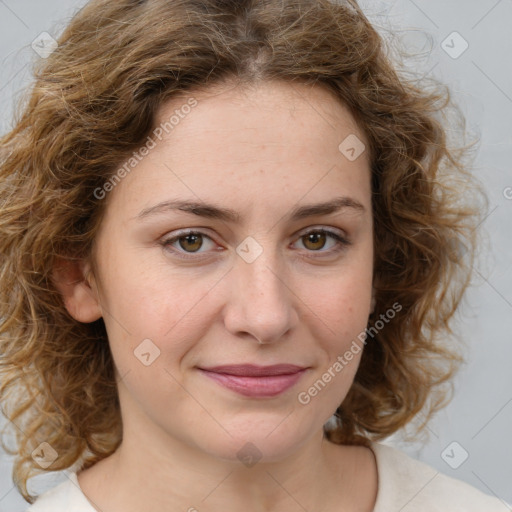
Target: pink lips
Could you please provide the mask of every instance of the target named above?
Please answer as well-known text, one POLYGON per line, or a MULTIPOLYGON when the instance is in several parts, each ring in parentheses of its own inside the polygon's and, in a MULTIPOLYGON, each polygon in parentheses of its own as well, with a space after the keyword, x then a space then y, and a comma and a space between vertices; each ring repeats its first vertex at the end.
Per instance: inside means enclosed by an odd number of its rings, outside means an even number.
POLYGON ((236 392, 245 396, 256 397, 270 397, 278 395, 282 393, 294 385, 301 377, 305 372, 307 368, 288 364, 281 364, 269 366, 243 365, 226 365, 207 368, 199 368, 202 373, 222 385, 236 392))

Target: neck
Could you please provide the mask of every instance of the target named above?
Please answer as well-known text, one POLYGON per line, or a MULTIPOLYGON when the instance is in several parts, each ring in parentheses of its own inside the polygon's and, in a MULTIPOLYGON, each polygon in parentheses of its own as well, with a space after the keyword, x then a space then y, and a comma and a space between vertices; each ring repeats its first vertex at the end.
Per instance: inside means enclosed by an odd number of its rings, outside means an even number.
POLYGON ((244 510, 248 512, 272 512, 294 510, 366 510, 359 507, 361 482, 368 478, 368 467, 364 464, 360 447, 335 445, 323 438, 323 431, 318 432, 290 455, 277 461, 257 462, 246 460, 246 466, 238 460, 223 460, 166 436, 165 443, 159 438, 163 433, 125 429, 122 443, 114 454, 90 469, 97 474, 81 477, 80 485, 92 503, 101 510, 141 511, 146 509, 198 511, 207 510, 218 511, 244 510))

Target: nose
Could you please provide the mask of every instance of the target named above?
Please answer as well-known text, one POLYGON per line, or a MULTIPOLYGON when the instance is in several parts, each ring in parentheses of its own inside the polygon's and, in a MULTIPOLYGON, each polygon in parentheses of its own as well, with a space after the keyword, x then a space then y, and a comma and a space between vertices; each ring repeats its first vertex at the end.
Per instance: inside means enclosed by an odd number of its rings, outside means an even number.
POLYGON ((249 263, 240 257, 236 258, 234 267, 230 274, 230 293, 224 316, 225 327, 236 336, 250 337, 262 344, 269 344, 280 340, 297 325, 299 317, 297 310, 298 299, 291 288, 286 275, 276 258, 267 255, 272 251, 265 251, 254 261, 249 263))

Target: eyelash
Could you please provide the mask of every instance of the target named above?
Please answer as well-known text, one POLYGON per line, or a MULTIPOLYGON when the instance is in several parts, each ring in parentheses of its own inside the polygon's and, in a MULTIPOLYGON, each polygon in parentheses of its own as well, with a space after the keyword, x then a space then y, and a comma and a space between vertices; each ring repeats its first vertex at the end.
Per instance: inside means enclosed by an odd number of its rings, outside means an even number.
MULTIPOLYGON (((202 253, 190 253, 182 252, 178 250, 170 248, 171 244, 177 241, 181 238, 191 235, 200 235, 208 238, 213 241, 207 234, 201 231, 189 230, 185 230, 172 237, 161 241, 161 245, 172 252, 180 258, 186 260, 197 260, 201 258, 193 255, 202 253), (184 254, 191 254, 189 256, 184 254)), ((350 241, 336 232, 322 228, 317 228, 306 232, 300 235, 298 239, 302 238, 313 233, 318 233, 325 234, 333 238, 337 243, 337 247, 327 251, 307 251, 313 253, 317 252, 323 255, 328 254, 333 255, 338 253, 351 244, 350 241)))

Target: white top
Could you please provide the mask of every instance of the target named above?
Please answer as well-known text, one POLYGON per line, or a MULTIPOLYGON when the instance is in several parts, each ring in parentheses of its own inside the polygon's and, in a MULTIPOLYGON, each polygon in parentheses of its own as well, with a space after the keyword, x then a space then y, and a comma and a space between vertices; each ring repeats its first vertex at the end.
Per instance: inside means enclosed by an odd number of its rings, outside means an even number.
MULTIPOLYGON (((500 499, 485 494, 466 483, 443 474, 428 465, 413 458, 396 448, 380 443, 372 443, 371 448, 376 457, 378 476, 378 490, 374 512, 512 512, 512 507, 500 499)), ((76 471, 68 474, 68 480, 41 494, 25 512, 97 512, 85 496, 79 486, 76 471)))

